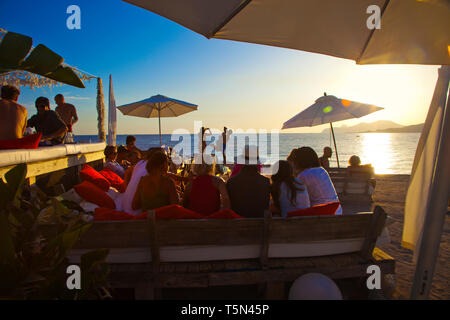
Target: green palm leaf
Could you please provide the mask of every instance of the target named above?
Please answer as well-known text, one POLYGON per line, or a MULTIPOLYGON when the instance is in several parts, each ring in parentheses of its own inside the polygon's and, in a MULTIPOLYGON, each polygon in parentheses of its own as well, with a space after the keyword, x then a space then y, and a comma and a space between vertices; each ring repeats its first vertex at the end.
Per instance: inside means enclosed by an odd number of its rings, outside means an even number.
POLYGON ((81 88, 86 88, 79 77, 71 67, 63 65, 63 58, 44 45, 40 44, 32 49, 32 38, 12 32, 7 32, 0 42, 0 75, 8 72, 20 70, 30 72, 66 84, 81 88))

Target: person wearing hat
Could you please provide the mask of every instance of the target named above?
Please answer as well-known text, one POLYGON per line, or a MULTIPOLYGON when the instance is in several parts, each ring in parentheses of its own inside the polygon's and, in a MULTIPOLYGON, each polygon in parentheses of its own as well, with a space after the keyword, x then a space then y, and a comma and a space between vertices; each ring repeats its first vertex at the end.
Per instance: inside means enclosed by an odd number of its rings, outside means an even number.
POLYGON ((254 153, 257 157, 256 165, 257 167, 257 171, 261 173, 262 166, 260 162, 259 161, 258 151, 256 146, 249 146, 247 145, 244 149, 243 153, 239 156, 237 158, 236 162, 233 166, 232 171, 230 177, 232 177, 238 174, 243 167, 246 162, 248 162, 249 157, 249 153, 251 157, 254 153))
POLYGON ((257 217, 264 217, 264 211, 269 209, 270 195, 270 180, 259 173, 258 166, 260 166, 257 147, 255 146, 246 146, 242 156, 238 157, 237 165, 241 166, 238 172, 227 181, 227 189, 229 196, 232 210, 244 217, 252 218, 257 217))

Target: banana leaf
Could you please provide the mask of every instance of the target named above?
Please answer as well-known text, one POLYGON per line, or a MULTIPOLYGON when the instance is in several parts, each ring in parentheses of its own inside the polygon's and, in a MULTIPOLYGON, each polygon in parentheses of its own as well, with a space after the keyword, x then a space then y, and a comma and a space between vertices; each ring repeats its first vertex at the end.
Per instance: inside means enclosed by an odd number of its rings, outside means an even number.
POLYGON ((24 60, 28 53, 32 47, 32 38, 30 37, 12 32, 7 32, 0 43, 0 67, 6 69, 13 69, 21 64, 24 60))
POLYGON ((63 58, 44 45, 40 44, 32 49, 32 38, 12 32, 7 32, 0 42, 0 75, 13 71, 24 71, 32 73, 66 84, 81 88, 85 88, 81 79, 71 67, 63 65, 63 58))

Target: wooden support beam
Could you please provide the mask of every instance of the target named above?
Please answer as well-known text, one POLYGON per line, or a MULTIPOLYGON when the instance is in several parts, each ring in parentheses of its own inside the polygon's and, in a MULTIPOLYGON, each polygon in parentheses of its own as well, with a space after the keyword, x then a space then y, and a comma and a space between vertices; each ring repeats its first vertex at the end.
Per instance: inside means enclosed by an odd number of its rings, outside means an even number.
POLYGON ((376 241, 378 237, 381 233, 386 221, 387 214, 380 206, 376 206, 373 214, 371 222, 367 231, 367 234, 360 253, 361 257, 367 259, 371 259, 375 247, 376 241))
MULTIPOLYGON (((104 155, 103 151, 98 151, 94 152, 88 153, 83 154, 71 155, 64 157, 55 159, 51 159, 42 161, 27 163, 27 173, 26 178, 32 178, 41 175, 65 169, 71 167, 85 164, 91 162, 104 159, 104 155)), ((13 164, 12 166, 2 167, 0 169, 0 179, 10 170, 15 166, 13 164)))
POLYGON ((261 268, 266 269, 267 267, 268 259, 268 255, 270 239, 271 227, 272 215, 271 211, 267 210, 266 210, 264 214, 264 221, 262 239, 260 257, 261 268))

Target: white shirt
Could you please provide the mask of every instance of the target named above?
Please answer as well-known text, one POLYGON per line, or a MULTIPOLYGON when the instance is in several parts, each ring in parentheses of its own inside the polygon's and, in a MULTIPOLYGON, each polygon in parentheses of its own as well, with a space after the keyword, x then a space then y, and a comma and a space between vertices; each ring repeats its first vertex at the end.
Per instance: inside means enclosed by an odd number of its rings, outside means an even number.
POLYGON ((297 190, 294 205, 291 201, 291 191, 285 183, 280 184, 280 191, 279 200, 281 213, 282 217, 287 217, 287 213, 294 210, 306 208, 310 207, 310 201, 308 193, 306 187, 299 178, 295 178, 298 185, 297 188, 303 187, 304 191, 297 190))
MULTIPOLYGON (((309 196, 311 206, 333 202, 340 202, 336 192, 333 184, 327 172, 324 168, 320 167, 313 167, 315 168, 310 168, 303 171, 297 176, 303 182, 307 189, 309 196)), ((335 214, 340 216, 342 213, 342 208, 340 205, 335 214)))
POLYGON ((116 206, 116 210, 126 212, 135 215, 142 213, 142 209, 134 210, 132 208, 132 202, 138 186, 139 182, 142 177, 147 175, 148 173, 146 169, 147 160, 141 160, 134 167, 130 181, 124 193, 119 194, 115 201, 116 206))

